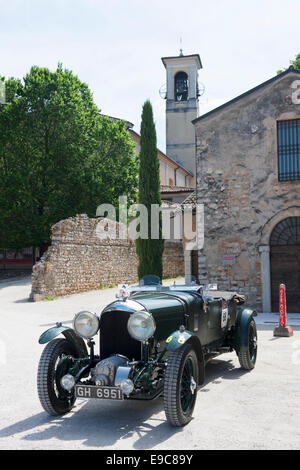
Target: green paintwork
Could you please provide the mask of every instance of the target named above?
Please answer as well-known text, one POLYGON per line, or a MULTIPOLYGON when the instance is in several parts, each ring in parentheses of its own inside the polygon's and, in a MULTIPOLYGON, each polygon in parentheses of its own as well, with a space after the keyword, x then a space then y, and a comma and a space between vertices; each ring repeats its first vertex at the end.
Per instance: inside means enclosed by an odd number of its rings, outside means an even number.
POLYGON ((186 330, 182 331, 176 330, 178 331, 173 332, 166 340, 166 351, 175 351, 182 347, 194 334, 191 332, 186 330))
POLYGON ((39 344, 45 344, 47 343, 56 337, 61 333, 71 328, 63 326, 56 326, 49 329, 42 334, 39 339, 39 344))
POLYGON ((253 318, 255 311, 251 309, 247 308, 241 309, 238 309, 235 327, 234 347, 237 353, 243 350, 243 349, 247 350, 247 336, 248 326, 250 322, 253 318))
POLYGON ((202 304, 200 296, 187 292, 176 291, 169 295, 157 292, 149 294, 138 294, 133 297, 135 301, 141 303, 153 316, 156 323, 156 329, 154 337, 157 341, 165 340, 172 332, 179 329, 181 325, 185 325, 185 314, 192 314, 201 309, 202 304))
MULTIPOLYGON (((139 310, 145 310, 151 313, 157 326, 152 339, 142 345, 141 358, 133 368, 131 378, 134 383, 134 392, 125 399, 142 400, 151 400, 162 394, 165 366, 171 354, 180 349, 188 343, 196 353, 198 364, 198 385, 203 384, 205 380, 205 365, 211 358, 234 349, 238 352, 246 349, 248 340, 247 333, 249 324, 256 312, 246 308, 237 308, 237 304, 233 297, 224 299, 221 292, 214 295, 206 296, 195 291, 166 291, 161 290, 154 292, 140 292, 132 295, 128 298, 116 300, 104 308, 103 312, 124 311, 130 315, 139 310)), ((102 357, 94 356, 93 351, 89 357, 84 340, 72 329, 59 323, 54 327, 49 329, 43 333, 39 339, 39 344, 44 344, 52 340, 61 334, 72 344, 76 352, 73 359, 69 357, 62 361, 58 373, 60 377, 68 372, 72 374, 78 383, 84 378, 89 377, 92 368, 102 357)), ((194 397, 190 389, 191 377, 196 375, 191 362, 187 362, 183 371, 182 390, 182 408, 187 411, 192 404, 194 397)), ((125 323, 113 322, 111 328, 118 328, 125 323)), ((106 334, 103 341, 110 341, 110 335, 106 334)), ((118 344, 116 344, 114 349, 118 349, 118 344)), ((129 351, 128 358, 132 359, 129 351)))
POLYGON ((181 348, 185 343, 189 342, 196 353, 198 361, 199 370, 198 371, 198 384, 200 385, 204 383, 205 377, 205 360, 201 343, 200 342, 199 336, 192 332, 187 330, 181 331, 179 330, 172 333, 167 339, 165 344, 166 346, 166 358, 169 353, 175 351, 181 348))
POLYGON ((57 337, 59 334, 63 334, 67 340, 73 344, 78 353, 78 357, 87 357, 88 355, 87 349, 84 340, 76 334, 74 330, 68 327, 63 326, 59 324, 54 327, 49 329, 42 334, 39 339, 39 344, 45 344, 57 337))

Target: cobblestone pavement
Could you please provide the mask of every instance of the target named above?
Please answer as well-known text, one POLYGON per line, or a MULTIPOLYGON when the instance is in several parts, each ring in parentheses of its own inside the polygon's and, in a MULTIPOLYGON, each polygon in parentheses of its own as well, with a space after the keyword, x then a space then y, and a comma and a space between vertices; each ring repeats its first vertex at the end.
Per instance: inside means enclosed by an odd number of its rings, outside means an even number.
POLYGON ((264 322, 275 321, 277 317, 259 316, 259 352, 257 366, 253 372, 246 373, 240 369, 235 354, 227 354, 207 365, 207 381, 199 391, 193 421, 183 429, 172 429, 166 422, 161 399, 151 402, 130 402, 122 403, 80 400, 70 414, 61 418, 51 418, 42 409, 38 400, 36 388, 36 374, 39 358, 43 347, 37 343, 39 335, 57 321, 71 322, 74 313, 86 307, 99 313, 105 304, 114 299, 116 289, 111 289, 80 294, 49 301, 34 303, 28 302, 30 287, 30 277, 0 281, 0 367, 2 379, 0 385, 1 406, 0 417, 0 449, 7 449, 170 449, 293 449, 300 448, 300 326, 294 326, 295 334, 293 338, 272 338, 273 324, 264 322))

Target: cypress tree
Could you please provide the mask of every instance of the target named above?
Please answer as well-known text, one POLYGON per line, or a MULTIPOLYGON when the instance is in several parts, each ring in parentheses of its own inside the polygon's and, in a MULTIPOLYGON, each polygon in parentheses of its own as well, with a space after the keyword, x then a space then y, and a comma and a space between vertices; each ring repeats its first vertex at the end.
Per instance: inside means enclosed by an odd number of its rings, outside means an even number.
POLYGON ((139 175, 139 204, 145 205, 148 211, 148 239, 137 238, 136 243, 136 251, 139 258, 138 273, 139 279, 146 275, 155 275, 162 279, 163 268, 162 263, 163 246, 162 231, 162 218, 160 212, 159 219, 159 239, 151 239, 151 205, 156 204, 161 205, 159 160, 158 155, 155 125, 154 123, 152 106, 149 100, 143 104, 141 127, 141 138, 140 142, 141 146, 139 157, 140 162, 139 175))

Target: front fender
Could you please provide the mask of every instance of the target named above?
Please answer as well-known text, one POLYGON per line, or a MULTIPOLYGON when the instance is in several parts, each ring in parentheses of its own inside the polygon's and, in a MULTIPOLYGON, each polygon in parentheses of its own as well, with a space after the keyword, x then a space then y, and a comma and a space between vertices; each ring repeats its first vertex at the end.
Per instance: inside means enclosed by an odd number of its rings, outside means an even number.
POLYGON ((166 352, 173 352, 183 347, 183 345, 188 343, 192 346, 196 353, 198 361, 199 371, 198 385, 202 385, 205 380, 205 361, 203 352, 201 344, 199 338, 193 333, 187 330, 181 331, 177 330, 168 337, 166 341, 166 352))
POLYGON ((166 339, 166 351, 175 351, 183 346, 194 334, 191 332, 187 330, 181 331, 178 330, 174 332, 166 339))
POLYGON ((68 327, 64 326, 58 322, 56 326, 49 329, 42 334, 39 339, 39 344, 45 344, 52 340, 60 334, 63 334, 68 341, 73 345, 78 353, 78 357, 88 357, 88 352, 84 340, 76 334, 74 330, 68 327))
POLYGON ((247 334, 248 330, 248 326, 252 319, 257 315, 257 311, 247 308, 242 309, 241 307, 238 311, 236 320, 235 324, 234 347, 237 353, 244 350, 247 350, 248 346, 248 339, 247 334))

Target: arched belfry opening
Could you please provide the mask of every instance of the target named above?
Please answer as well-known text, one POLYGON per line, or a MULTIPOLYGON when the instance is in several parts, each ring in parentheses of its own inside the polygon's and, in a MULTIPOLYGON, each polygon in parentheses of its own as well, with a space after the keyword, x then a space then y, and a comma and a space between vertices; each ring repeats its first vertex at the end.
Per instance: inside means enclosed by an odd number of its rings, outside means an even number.
POLYGON ((272 312, 278 312, 279 308, 279 285, 282 283, 286 284, 287 306, 288 313, 300 313, 300 217, 288 217, 277 224, 273 230, 270 237, 270 260, 271 282, 271 290, 272 312))
POLYGON ((188 75, 184 72, 180 71, 175 75, 174 84, 174 93, 175 101, 187 101, 188 99, 189 89, 188 91, 189 86, 188 75))
POLYGON ((162 61, 166 70, 166 92, 164 96, 166 100, 166 154, 193 174, 190 184, 194 188, 196 181, 196 161, 195 156, 196 150, 195 129, 192 121, 196 119, 199 115, 199 100, 198 71, 203 68, 199 54, 185 55, 181 52, 179 56, 162 57, 162 61))

